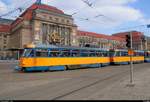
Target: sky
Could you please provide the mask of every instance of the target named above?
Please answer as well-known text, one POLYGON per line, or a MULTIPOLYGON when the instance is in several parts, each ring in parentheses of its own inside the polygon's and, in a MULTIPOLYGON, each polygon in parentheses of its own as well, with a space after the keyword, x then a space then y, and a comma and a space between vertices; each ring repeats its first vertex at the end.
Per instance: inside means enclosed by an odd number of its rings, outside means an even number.
MULTIPOLYGON (((74 14, 73 16, 75 24, 77 25, 79 30, 89 31, 90 32, 94 32, 102 34, 106 34, 110 35, 115 33, 133 30, 143 31, 146 35, 150 36, 150 27, 149 29, 145 26, 150 23, 150 10, 149 8, 150 0, 42 0, 42 3, 57 7, 58 8, 62 10, 67 14, 71 15, 74 14), (82 1, 86 1, 90 4, 92 4, 91 8, 87 3, 86 3, 82 1), (141 25, 146 25, 144 26, 139 26, 141 25)), ((28 7, 34 2, 37 0, 0 0, 0 15, 4 14, 18 7, 23 7, 24 9, 28 7)), ((15 19, 20 14, 17 10, 15 13, 10 15, 5 18, 8 18, 15 19)))

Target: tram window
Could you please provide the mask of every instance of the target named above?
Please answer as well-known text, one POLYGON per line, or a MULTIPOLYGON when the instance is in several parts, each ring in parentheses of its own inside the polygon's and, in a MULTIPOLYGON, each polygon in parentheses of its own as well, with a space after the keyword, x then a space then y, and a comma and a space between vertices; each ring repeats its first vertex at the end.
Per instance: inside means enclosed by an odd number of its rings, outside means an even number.
POLYGON ((45 50, 41 49, 43 50, 39 49, 41 50, 36 50, 36 57, 48 57, 48 50, 45 50))
POLYGON ((144 53, 141 53, 141 56, 144 56, 144 53))
POLYGON ((120 50, 119 55, 119 56, 123 56, 122 52, 120 50))
POLYGON ((115 56, 121 56, 121 52, 119 51, 117 51, 115 56))
POLYGON ((110 57, 114 57, 115 56, 115 52, 114 51, 110 51, 109 54, 110 57))
POLYGON ((52 50, 50 53, 50 57, 59 57, 60 56, 60 52, 57 50, 52 50))
POLYGON ((147 57, 150 55, 146 52, 145 55, 147 57))
POLYGON ((146 57, 148 57, 149 55, 146 51, 144 55, 146 57))
POLYGON ((104 57, 104 53, 102 52, 100 52, 100 56, 103 57, 104 57))
POLYGON ((80 52, 78 50, 74 50, 73 52, 72 50, 71 56, 74 57, 79 57, 80 56, 80 52))
POLYGON ((61 57, 70 57, 70 51, 68 50, 62 50, 60 56, 61 57))
POLYGON ((147 56, 150 57, 150 53, 147 53, 147 56))
POLYGON ((90 55, 91 57, 95 56, 95 52, 94 51, 90 51, 89 53, 89 57, 90 55))
POLYGON ((140 56, 140 53, 139 52, 135 52, 134 55, 135 56, 140 56))
POLYGON ((128 52, 122 52, 122 56, 128 56, 128 52))
POLYGON ((88 57, 89 56, 89 52, 87 51, 81 51, 81 56, 84 57, 88 57))
POLYGON ((135 51, 134 56, 138 56, 138 53, 136 52, 135 51))
POLYGON ((96 57, 101 57, 101 52, 96 52, 96 57))
POLYGON ((142 56, 144 56, 144 53, 142 53, 142 56))
POLYGON ((108 53, 107 52, 103 52, 103 57, 107 57, 108 55, 108 53))

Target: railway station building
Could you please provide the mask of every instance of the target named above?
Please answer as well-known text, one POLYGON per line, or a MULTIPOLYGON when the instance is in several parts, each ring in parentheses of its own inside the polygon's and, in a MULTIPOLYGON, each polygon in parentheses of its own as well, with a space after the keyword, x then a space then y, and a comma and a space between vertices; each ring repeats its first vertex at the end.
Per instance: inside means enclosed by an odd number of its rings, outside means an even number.
POLYGON ((73 39, 75 35, 77 32, 77 27, 74 23, 72 16, 70 15, 65 14, 62 10, 60 10, 55 7, 43 4, 39 4, 35 3, 32 5, 11 24, 11 29, 10 40, 9 47, 12 48, 24 48, 24 45, 31 43, 38 44, 36 43, 47 44, 53 44, 52 37, 58 36, 57 37, 61 38, 59 44, 62 45, 72 45, 76 44, 76 43, 75 39, 73 39))

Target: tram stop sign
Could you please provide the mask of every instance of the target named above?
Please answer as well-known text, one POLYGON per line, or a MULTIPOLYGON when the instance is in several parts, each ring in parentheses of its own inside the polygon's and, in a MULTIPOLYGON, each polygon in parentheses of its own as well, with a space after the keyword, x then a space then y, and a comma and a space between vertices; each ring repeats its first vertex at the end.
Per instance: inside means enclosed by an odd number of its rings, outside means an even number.
POLYGON ((129 49, 128 51, 128 55, 134 55, 134 50, 129 49))

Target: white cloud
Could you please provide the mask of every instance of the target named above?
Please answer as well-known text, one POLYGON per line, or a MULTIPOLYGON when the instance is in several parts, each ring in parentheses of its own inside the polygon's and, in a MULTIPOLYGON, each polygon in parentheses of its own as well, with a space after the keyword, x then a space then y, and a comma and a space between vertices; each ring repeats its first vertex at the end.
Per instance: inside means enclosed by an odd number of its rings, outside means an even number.
MULTIPOLYGON (((91 3, 93 3, 94 1, 93 8, 88 7, 82 0, 42 0, 42 2, 56 7, 62 10, 67 14, 72 14, 76 12, 78 13, 72 17, 76 18, 75 19, 75 23, 79 26, 79 28, 84 30, 91 31, 99 32, 103 29, 107 29, 108 30, 119 26, 125 23, 138 21, 143 22, 149 21, 144 18, 144 14, 141 11, 130 6, 129 5, 130 3, 134 3, 138 1, 136 0, 87 0, 91 3), (96 18, 93 18, 98 15, 101 14, 107 16, 105 17, 100 16, 96 18), (85 20, 81 20, 80 18, 85 18, 83 19, 89 18, 89 21, 85 20)), ((36 1, 36 0, 15 0, 11 0, 11 4, 8 6, 7 6, 1 1, 0 0, 0 5, 4 6, 5 10, 3 10, 3 12, 8 11, 21 5, 27 7, 27 5, 31 5, 32 3, 36 1)), ((2 11, 1 8, 0 10, 2 11)))
POLYGON ((72 17, 74 17, 77 24, 81 29, 90 30, 97 28, 101 29, 106 28, 112 28, 120 25, 127 22, 131 22, 136 21, 142 18, 143 18, 143 16, 142 12, 137 9, 133 8, 127 5, 130 3, 133 3, 137 1, 138 0, 89 0, 92 4, 92 2, 96 2, 95 3, 93 8, 88 7, 82 0, 67 0, 67 3, 66 0, 53 0, 51 1, 47 0, 43 0, 43 2, 48 4, 51 5, 55 6, 65 11, 65 13, 71 14, 77 11, 79 12, 77 14, 72 17), (80 21, 79 18, 88 18, 91 20, 87 21, 80 21), (107 17, 102 17, 102 16, 95 18, 94 17, 100 14, 101 14, 102 14, 106 16, 107 17))
MULTIPOLYGON (((1 15, 6 14, 9 12, 14 11, 16 8, 21 7, 25 10, 26 8, 30 6, 30 5, 36 1, 37 0, 23 0, 25 1, 21 0, 10 0, 9 3, 10 4, 5 4, 5 2, 0 0, 0 13, 1 15)), ((10 15, 4 16, 2 17, 4 18, 12 19, 16 19, 16 17, 17 17, 23 12, 19 12, 19 11, 19 10, 12 13, 8 14, 10 15)))
POLYGON ((119 6, 117 5, 121 6, 119 5, 125 5, 129 3, 133 3, 137 1, 138 0, 97 0, 96 4, 95 5, 99 6, 97 5, 105 6, 113 6, 111 5, 115 6, 119 6))
POLYGON ((7 5, 0 0, 0 14, 2 14, 6 12, 7 12, 7 5))

